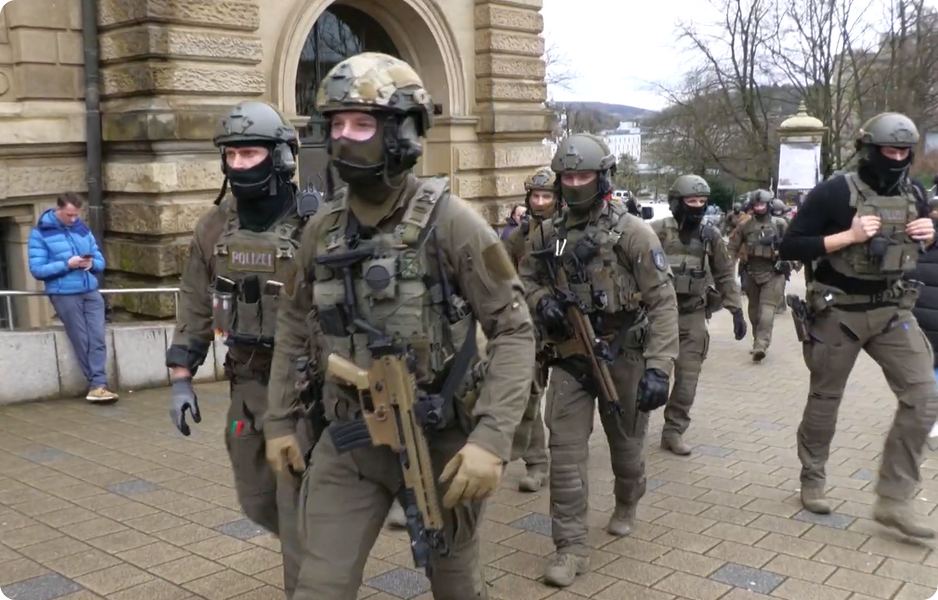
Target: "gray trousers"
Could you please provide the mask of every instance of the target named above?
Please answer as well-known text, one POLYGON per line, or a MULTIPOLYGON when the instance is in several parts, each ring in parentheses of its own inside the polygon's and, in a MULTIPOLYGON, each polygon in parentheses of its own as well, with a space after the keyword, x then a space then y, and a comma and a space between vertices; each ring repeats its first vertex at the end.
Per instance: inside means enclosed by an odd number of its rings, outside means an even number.
POLYGON ((102 295, 96 290, 80 294, 68 295, 50 295, 49 298, 59 318, 62 322, 73 349, 82 372, 91 389, 107 386, 106 363, 107 352, 105 332, 105 305, 102 295))

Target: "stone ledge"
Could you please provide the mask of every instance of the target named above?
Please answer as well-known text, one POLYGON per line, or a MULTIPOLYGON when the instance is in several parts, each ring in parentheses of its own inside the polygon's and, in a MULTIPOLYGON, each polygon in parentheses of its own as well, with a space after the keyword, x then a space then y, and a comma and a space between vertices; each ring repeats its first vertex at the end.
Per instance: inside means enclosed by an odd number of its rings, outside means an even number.
POLYGON ((456 174, 453 179, 453 192, 458 196, 467 200, 477 200, 483 198, 497 198, 524 195, 524 181, 530 173, 526 170, 518 170, 516 171, 502 171, 478 174, 456 174))
POLYGON ((203 198, 181 201, 175 194, 171 200, 155 200, 149 197, 139 198, 116 198, 112 195, 106 200, 105 225, 107 231, 120 234, 141 235, 171 235, 192 234, 198 220, 214 207, 213 202, 218 193, 211 193, 203 198))
POLYGON ((548 164, 550 160, 550 151, 547 146, 530 144, 516 145, 501 144, 494 148, 490 145, 471 148, 459 148, 456 153, 456 170, 463 171, 490 169, 519 168, 523 167, 532 169, 548 164))
POLYGON ((233 98, 262 96, 266 91, 266 83, 264 73, 259 69, 173 63, 147 62, 115 65, 102 69, 102 96, 109 97, 157 94, 188 93, 197 93, 209 95, 222 95, 233 98))
POLYGON ((43 165, 17 165, 15 161, 8 159, 0 163, 0 199, 40 196, 55 196, 66 190, 84 193, 87 189, 85 158, 80 155, 47 162, 43 165))
POLYGON ((539 11, 528 7, 524 8, 507 7, 491 3, 486 4, 477 4, 474 12, 476 29, 493 28, 534 33, 542 33, 545 21, 539 11))
POLYGON ((58 103, 48 107, 48 111, 42 110, 36 106, 27 108, 31 105, 41 105, 45 103, 0 103, 0 146, 51 144, 85 143, 85 120, 83 102, 58 103))
POLYGON ((182 271, 182 265, 188 253, 188 240, 178 240, 159 241, 155 239, 151 241, 138 241, 119 238, 109 235, 105 241, 103 251, 104 257, 109 270, 132 275, 142 275, 154 277, 169 277, 179 275, 182 271))
POLYGON ((145 22, 157 22, 246 31, 256 31, 260 25, 260 11, 255 1, 247 0, 100 0, 98 11, 98 22, 102 29, 145 22))
POLYGON ((103 33, 100 37, 101 59, 105 63, 121 59, 151 57, 204 59, 230 63, 257 64, 262 61, 262 42, 257 38, 199 30, 174 30, 161 25, 147 25, 103 33))
POLYGON ((548 136, 553 127, 555 116, 544 108, 531 106, 529 111, 514 111, 501 109, 488 104, 480 104, 476 110, 480 118, 479 133, 491 135, 534 134, 530 137, 536 137, 538 141, 548 136))
MULTIPOLYGON (((0 381, 5 382, 0 388, 0 405, 50 399, 82 397, 87 391, 87 383, 82 374, 69 341, 63 330, 57 328, 49 330, 28 332, 0 332, 0 381), (29 373, 30 377, 23 377, 23 373, 29 373)), ((108 352, 106 368, 109 388, 125 391, 169 386, 169 371, 165 366, 165 352, 172 339, 173 325, 154 323, 142 325, 109 325, 106 335, 108 352)), ((205 362, 196 375, 195 380, 201 382, 220 381, 224 379, 223 360, 226 350, 222 341, 216 341, 205 362)))
POLYGON ((540 11, 543 7, 543 0, 475 0, 476 6, 485 5, 492 5, 516 7, 540 11))
POLYGON ((522 33, 485 29, 476 31, 475 38, 476 53, 501 53, 525 56, 542 57, 545 52, 545 40, 537 34, 529 33, 522 33))

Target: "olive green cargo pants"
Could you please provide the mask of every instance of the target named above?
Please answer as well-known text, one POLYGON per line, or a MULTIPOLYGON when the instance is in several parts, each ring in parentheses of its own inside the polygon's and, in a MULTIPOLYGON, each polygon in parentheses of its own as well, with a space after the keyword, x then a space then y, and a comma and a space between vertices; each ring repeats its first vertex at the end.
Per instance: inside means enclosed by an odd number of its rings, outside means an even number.
POLYGON ((835 308, 827 309, 816 316, 809 329, 810 340, 803 343, 803 356, 810 373, 809 394, 797 435, 798 454, 802 464, 801 483, 803 488, 823 487, 826 477, 825 467, 836 428, 838 411, 848 379, 862 349, 879 364, 890 387, 898 399, 898 408, 884 446, 876 491, 879 496, 899 500, 911 499, 920 480, 919 468, 927 438, 938 414, 938 389, 935 384, 932 350, 911 312, 893 305, 864 312, 850 312, 835 308))
MULTIPOLYGON (((299 509, 301 516, 301 536, 305 545, 297 587, 293 600, 356 600, 362 582, 365 564, 382 528, 393 499, 401 486, 402 478, 399 460, 387 447, 366 447, 339 455, 328 433, 317 443, 301 486, 299 509)), ((461 504, 453 510, 443 509, 445 537, 450 547, 446 558, 434 553, 431 557, 433 575, 430 582, 435 600, 454 600, 487 599, 488 595, 480 561, 478 528, 482 518, 483 502, 461 504)), ((467 437, 461 430, 451 429, 428 438, 434 473, 437 480, 444 466, 465 444, 467 437)), ((439 499, 443 497, 446 487, 437 485, 439 499)))
POLYGON ((754 351, 766 351, 771 344, 775 315, 782 297, 786 281, 784 275, 772 272, 749 272, 743 283, 748 302, 748 314, 752 330, 754 351))
POLYGON ((540 467, 547 468, 548 458, 545 433, 545 427, 541 409, 541 401, 548 384, 548 369, 538 363, 535 369, 535 375, 532 384, 532 391, 523 419, 524 423, 521 427, 526 427, 530 430, 527 442, 521 453, 521 457, 528 469, 540 467))
MULTIPOLYGON (((587 557, 588 471, 589 439, 593 429, 596 398, 559 364, 552 367, 544 420, 550 432, 548 443, 550 454, 550 495, 553 539, 558 553, 572 553, 587 557)), ((646 490, 644 444, 649 414, 636 411, 637 387, 645 369, 645 359, 635 351, 628 351, 615 359, 609 370, 619 397, 622 409, 621 414, 611 414, 604 409, 600 411, 601 422, 608 441, 612 468, 615 479, 614 490, 617 505, 636 505, 646 490)))
MULTIPOLYGON (((299 490, 299 477, 277 477, 266 460, 264 435, 261 426, 267 409, 267 387, 263 379, 244 365, 234 364, 229 360, 225 368, 230 384, 230 400, 225 436, 226 445, 231 460, 238 499, 244 513, 251 520, 279 537, 283 556, 284 587, 287 598, 291 598, 296 587, 301 551, 301 539, 297 532, 297 498, 299 490)), ((304 449, 309 440, 304 423, 298 432, 298 440, 304 449)))
POLYGON ((707 327, 706 308, 679 314, 679 330, 680 348, 674 371, 674 384, 664 412, 663 436, 674 433, 684 435, 691 421, 689 413, 694 401, 702 366, 708 354, 710 339, 707 327))

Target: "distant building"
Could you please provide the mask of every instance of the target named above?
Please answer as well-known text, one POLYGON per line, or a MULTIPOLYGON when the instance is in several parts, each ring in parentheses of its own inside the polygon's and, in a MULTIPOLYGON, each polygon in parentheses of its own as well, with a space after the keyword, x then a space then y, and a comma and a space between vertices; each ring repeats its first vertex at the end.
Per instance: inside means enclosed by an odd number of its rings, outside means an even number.
POLYGON ((642 134, 641 129, 637 123, 629 121, 624 121, 614 130, 604 132, 603 136, 613 153, 617 157, 624 155, 630 156, 637 162, 641 160, 642 154, 642 134))

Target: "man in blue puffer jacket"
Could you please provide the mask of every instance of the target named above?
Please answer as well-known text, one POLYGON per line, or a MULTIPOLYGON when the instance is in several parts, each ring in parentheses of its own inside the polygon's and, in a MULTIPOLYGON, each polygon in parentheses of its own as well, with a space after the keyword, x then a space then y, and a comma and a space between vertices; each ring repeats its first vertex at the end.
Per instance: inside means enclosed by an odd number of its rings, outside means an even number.
POLYGON ((74 193, 65 193, 57 199, 57 207, 46 211, 41 215, 35 228, 31 231, 28 244, 29 268, 33 277, 44 282, 45 289, 72 345, 81 369, 89 384, 89 390, 86 399, 95 403, 112 403, 118 399, 117 394, 107 390, 105 322, 105 304, 98 287, 97 274, 105 270, 105 262, 92 233, 78 215, 84 201, 74 193))

